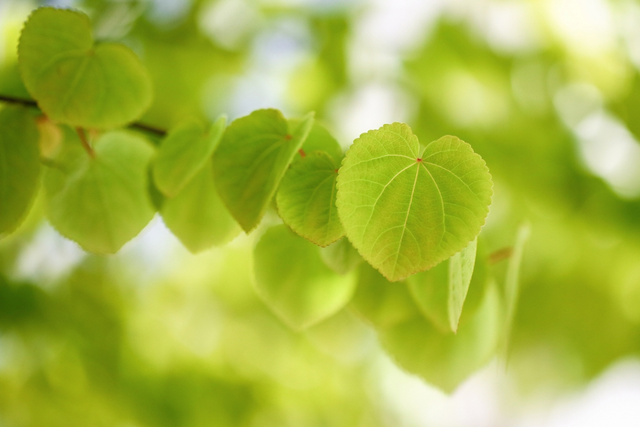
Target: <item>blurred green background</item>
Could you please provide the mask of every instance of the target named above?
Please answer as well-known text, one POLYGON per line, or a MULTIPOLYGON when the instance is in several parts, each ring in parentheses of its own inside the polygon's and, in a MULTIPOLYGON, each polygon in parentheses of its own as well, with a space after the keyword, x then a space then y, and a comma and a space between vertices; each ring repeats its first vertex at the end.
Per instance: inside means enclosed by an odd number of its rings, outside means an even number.
POLYGON ((232 120, 258 108, 274 107, 293 117, 314 110, 346 149, 359 134, 397 120, 408 123, 423 142, 451 133, 469 142, 486 161, 495 181, 494 201, 482 235, 489 253, 512 246, 520 223, 531 223, 531 237, 522 260, 522 287, 507 367, 494 362, 448 397, 398 369, 382 351, 372 330, 347 310, 304 333, 291 332, 258 300, 252 287, 251 256, 255 236, 241 236, 228 246, 195 256, 187 252, 157 218, 115 257, 90 256, 57 234, 43 219, 39 202, 18 232, 0 241, 0 427, 35 426, 189 427, 194 426, 423 426, 582 425, 636 426, 640 420, 640 193, 640 4, 629 0, 387 0, 121 0, 49 1, 0 0, 0 94, 27 96, 16 69, 16 44, 22 24, 32 9, 42 4, 80 8, 91 16, 98 39, 118 39, 136 51, 151 72, 156 97, 143 122, 166 128, 190 116, 212 120, 224 112, 232 120))

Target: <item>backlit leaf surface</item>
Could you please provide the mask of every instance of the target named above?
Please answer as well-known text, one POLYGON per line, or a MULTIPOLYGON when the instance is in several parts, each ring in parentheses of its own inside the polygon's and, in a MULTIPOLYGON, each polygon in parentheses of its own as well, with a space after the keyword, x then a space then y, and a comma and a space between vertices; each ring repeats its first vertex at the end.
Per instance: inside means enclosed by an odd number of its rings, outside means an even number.
POLYGON ((484 160, 468 144, 453 136, 445 136, 422 148, 407 124, 395 123, 361 135, 348 152, 340 170, 337 182, 338 191, 337 202, 338 212, 348 238, 365 259, 392 282, 432 267, 463 249, 478 235, 487 215, 492 195, 492 180, 484 160))

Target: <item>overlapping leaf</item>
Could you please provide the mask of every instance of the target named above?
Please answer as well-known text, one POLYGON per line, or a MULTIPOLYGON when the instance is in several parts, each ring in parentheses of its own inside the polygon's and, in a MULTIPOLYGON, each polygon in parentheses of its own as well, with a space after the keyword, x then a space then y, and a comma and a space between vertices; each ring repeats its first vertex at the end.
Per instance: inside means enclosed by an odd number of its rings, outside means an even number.
POLYGON ((343 238, 320 250, 321 256, 326 265, 335 271, 340 274, 345 274, 351 271, 355 268, 362 262, 362 258, 348 240, 347 238, 343 238))
POLYGON ((153 175, 157 188, 167 196, 172 197, 179 193, 187 184, 203 167, 209 161, 210 157, 221 138, 226 124, 226 118, 222 117, 213 124, 210 129, 205 129, 197 120, 184 123, 172 130, 162 142, 153 166, 153 175))
POLYGON ((321 260, 318 247, 295 234, 284 225, 269 228, 257 244, 254 253, 254 267, 256 288, 259 295, 272 310, 286 323, 296 329, 304 329, 326 318, 340 310, 349 300, 355 287, 354 275, 338 275, 326 266, 321 260))
POLYGON ((150 104, 152 97, 151 82, 143 65, 129 48, 121 44, 111 43, 94 44, 89 18, 81 12, 46 7, 35 10, 24 25, 18 48, 20 70, 25 85, 40 107, 51 119, 74 126, 101 129, 119 127, 140 117, 150 104))
POLYGON ((220 199, 216 191, 213 180, 212 162, 208 161, 176 196, 165 200, 161 209, 162 218, 167 226, 191 252, 196 253, 214 246, 225 244, 238 235, 241 230, 220 199))
POLYGON ((289 165, 306 138, 313 123, 313 115, 309 114, 291 129, 287 121, 278 110, 266 109, 256 111, 231 123, 225 132, 219 145, 214 154, 214 176, 216 187, 221 198, 231 213, 245 231, 249 232, 256 227, 270 204, 289 165))
POLYGON ((338 193, 337 202, 338 212, 348 238, 364 258, 390 280, 395 281, 432 267, 463 249, 478 235, 487 215, 492 195, 492 181, 485 163, 468 144, 455 137, 445 136, 421 149, 417 138, 406 124, 394 123, 362 135, 347 153, 337 180, 338 193))
POLYGON ((87 251, 102 254, 116 253, 125 243, 137 235, 153 217, 154 211, 147 192, 148 182, 147 168, 154 153, 153 147, 142 138, 134 134, 123 131, 114 131, 102 135, 95 143, 95 157, 90 157, 81 147, 80 142, 69 135, 61 151, 54 160, 55 165, 46 169, 44 177, 47 217, 53 226, 64 236, 75 241, 87 251))
POLYGON ((14 230, 24 218, 30 207, 39 186, 40 170, 40 158, 38 144, 38 132, 33 116, 24 108, 6 107, 0 110, 0 235, 14 230))

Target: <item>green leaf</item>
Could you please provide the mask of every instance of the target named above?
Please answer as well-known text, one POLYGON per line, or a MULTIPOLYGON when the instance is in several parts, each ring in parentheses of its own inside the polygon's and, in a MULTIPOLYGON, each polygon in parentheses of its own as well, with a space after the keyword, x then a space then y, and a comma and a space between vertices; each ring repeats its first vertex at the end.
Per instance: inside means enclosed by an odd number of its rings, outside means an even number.
POLYGON ((318 247, 295 234, 285 224, 269 228, 255 247, 254 254, 254 262, 255 282, 257 293, 275 314, 294 329, 303 329, 319 322, 340 310, 351 298, 355 285, 354 275, 338 275, 326 266, 321 260, 318 247))
POLYGON ((360 269, 360 279, 351 305, 356 312, 374 325, 383 346, 399 365, 408 371, 420 376, 430 383, 450 393, 466 378, 489 361, 494 354, 501 334, 502 305, 495 285, 482 286, 480 304, 476 311, 471 312, 465 311, 462 316, 458 333, 443 333, 424 317, 414 302, 405 283, 391 283, 369 266, 363 265, 360 269))
POLYGON ((505 283, 506 317, 505 340, 505 351, 507 351, 513 322, 518 302, 518 298, 520 290, 520 270, 525 247, 531 232, 529 223, 524 223, 519 227, 514 248, 509 261, 506 274, 505 283))
POLYGON ((278 212, 285 223, 295 232, 313 243, 320 246, 325 247, 344 236, 344 231, 339 219, 335 205, 336 193, 336 182, 338 167, 334 159, 324 152, 320 151, 315 151, 307 154, 304 158, 293 164, 282 180, 276 197, 278 212))
POLYGON ((492 195, 491 177, 484 161, 468 144, 453 136, 445 136, 422 148, 407 124, 395 123, 362 135, 348 151, 337 180, 338 193, 337 202, 338 212, 348 238, 365 259, 391 281, 396 281, 417 272, 429 269, 463 249, 478 235, 487 215, 492 195))
POLYGON ((219 194, 230 212, 247 233, 257 226, 270 204, 289 165, 306 138, 313 123, 313 113, 309 114, 291 129, 287 121, 277 109, 256 110, 249 115, 238 119, 231 123, 225 132, 219 145, 214 154, 214 180, 219 194))
POLYGON ((209 129, 205 129, 200 122, 192 121, 182 124, 171 131, 161 144, 153 165, 154 180, 158 188, 168 197, 172 197, 179 193, 196 173, 201 170, 210 157, 221 138, 226 124, 226 117, 221 117, 209 129))
POLYGON ((225 244, 237 236, 241 230, 239 226, 225 208, 216 191, 213 179, 212 161, 209 161, 189 182, 175 197, 165 199, 161 212, 164 221, 167 226, 174 234, 191 252, 196 253, 214 246, 225 244))
POLYGON ((0 110, 0 235, 13 231, 23 220, 30 208, 40 183, 40 159, 38 143, 38 131, 34 119, 26 109, 15 107, 7 107, 0 110))
POLYGON ((407 280, 412 295, 416 303, 428 318, 433 321, 435 325, 445 331, 457 331, 459 321, 472 277, 476 258, 477 239, 471 242, 466 248, 430 270, 410 276, 407 280))
MULTIPOLYGON (((342 148, 335 138, 331 135, 327 129, 317 121, 315 121, 302 147, 303 151, 308 154, 314 151, 323 151, 332 157, 337 164, 342 160, 343 156, 342 148)), ((294 123, 294 120, 290 120, 290 123, 294 123)))
POLYGON ((87 251, 102 254, 116 253, 125 243, 137 235, 155 215, 148 193, 148 165, 154 153, 154 148, 142 138, 135 134, 123 131, 113 131, 102 135, 94 142, 95 158, 90 157, 81 147, 79 139, 68 136, 61 151, 54 160, 59 166, 46 169, 44 177, 46 215, 53 226, 64 236, 75 241, 87 251))
POLYGON ((96 128, 102 129, 119 127, 140 117, 151 103, 152 97, 151 83, 145 68, 133 52, 123 44, 109 43, 94 44, 89 18, 82 12, 45 7, 35 10, 24 25, 18 48, 20 70, 25 85, 40 107, 51 119, 77 127, 96 128))
POLYGON ((321 256, 326 265, 339 274, 345 274, 351 271, 355 268, 362 262, 362 258, 348 240, 347 238, 343 238, 320 250, 321 256))

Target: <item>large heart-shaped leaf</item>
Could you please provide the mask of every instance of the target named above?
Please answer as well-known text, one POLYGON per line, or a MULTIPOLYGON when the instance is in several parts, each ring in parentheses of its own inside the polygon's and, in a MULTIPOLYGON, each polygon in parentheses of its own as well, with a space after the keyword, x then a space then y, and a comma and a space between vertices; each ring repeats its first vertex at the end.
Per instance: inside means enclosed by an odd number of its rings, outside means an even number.
POLYGON ((241 229, 227 210, 217 194, 213 180, 212 162, 210 161, 196 173, 196 174, 176 196, 165 200, 161 209, 162 218, 167 226, 191 252, 196 253, 217 245, 225 244, 238 235, 241 229))
POLYGON ((407 283, 416 303, 430 320, 443 330, 456 332, 464 304, 474 271, 477 243, 477 239, 471 242, 466 248, 430 270, 418 273, 409 277, 407 283))
POLYGON ((200 171, 207 162, 221 138, 226 124, 226 118, 222 117, 215 122, 209 129, 205 129, 201 123, 196 121, 190 121, 182 124, 170 131, 166 138, 162 141, 153 165, 153 175, 157 188, 168 197, 172 197, 180 192, 194 175, 200 171))
POLYGON ((44 176, 46 215, 53 226, 64 236, 75 241, 87 251, 102 254, 115 253, 128 241, 137 235, 154 216, 154 211, 147 192, 148 182, 148 165, 154 153, 153 147, 142 138, 135 134, 123 131, 115 131, 101 135, 95 143, 95 157, 90 157, 81 147, 79 140, 68 135, 61 152, 54 158, 55 166, 47 168, 44 176))
POLYGON ((38 131, 33 117, 27 109, 14 107, 0 109, 0 235, 13 230, 19 225, 29 209, 39 185, 40 167, 40 160, 38 144, 38 131))
POLYGON ((221 198, 231 213, 246 232, 250 232, 257 226, 268 207, 289 165, 306 138, 313 123, 313 114, 309 114, 290 129, 289 123, 278 110, 270 109, 256 110, 249 115, 233 121, 227 128, 214 154, 214 175, 216 187, 221 198))
POLYGON ((109 43, 94 44, 89 18, 81 12, 46 7, 35 10, 24 25, 18 47, 20 71, 25 85, 40 107, 51 119, 74 126, 101 129, 119 127, 140 117, 150 104, 152 97, 151 83, 145 68, 133 52, 123 44, 109 43))
POLYGON ((339 310, 349 301, 355 286, 355 275, 339 275, 327 267, 320 258, 319 248, 294 233, 282 224, 268 229, 256 246, 254 253, 254 268, 257 293, 265 302, 282 320, 295 329, 304 329, 330 316, 339 310))
POLYGON ((419 271, 427 270, 463 249, 478 235, 487 215, 492 195, 492 180, 485 162, 468 144, 453 136, 445 136, 421 148, 417 138, 406 124, 394 123, 362 135, 348 151, 337 180, 337 207, 346 235, 363 257, 391 281, 399 280, 419 271))
POLYGON ((298 234, 319 246, 325 247, 341 238, 345 233, 338 217, 337 210, 335 205, 338 164, 333 158, 323 151, 315 151, 307 154, 304 158, 292 165, 285 175, 280 185, 276 199, 279 213, 284 222, 298 234))

